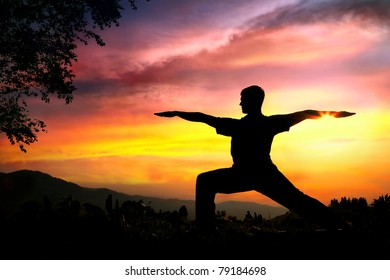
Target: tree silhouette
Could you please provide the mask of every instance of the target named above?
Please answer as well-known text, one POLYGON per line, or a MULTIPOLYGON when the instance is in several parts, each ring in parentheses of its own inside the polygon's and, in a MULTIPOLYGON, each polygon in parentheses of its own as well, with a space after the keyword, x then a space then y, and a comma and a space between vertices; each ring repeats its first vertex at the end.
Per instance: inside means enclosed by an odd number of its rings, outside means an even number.
POLYGON ((369 206, 366 199, 362 197, 358 198, 352 198, 342 197, 339 201, 336 199, 331 200, 330 207, 333 211, 342 217, 347 221, 349 221, 353 225, 355 229, 362 230, 367 230, 368 222, 370 220, 369 213, 369 206))
POLYGON ((376 199, 374 199, 371 205, 372 211, 372 218, 371 220, 372 224, 372 228, 378 233, 382 235, 389 236, 390 232, 390 197, 387 193, 386 195, 382 195, 376 199))
MULTIPOLYGON (((37 141, 37 132, 46 131, 45 123, 37 119, 30 119, 27 107, 28 98, 37 97, 48 104, 52 95, 64 100, 66 104, 71 103, 75 89, 73 82, 75 76, 71 68, 73 62, 77 61, 76 46, 80 42, 86 45, 91 39, 101 46, 105 45, 102 39, 95 31, 109 28, 113 25, 119 26, 118 20, 121 16, 120 11, 124 8, 115 0, 74 0, 70 1, 28 0, 2 0, 0 4, 0 134, 4 133, 8 138, 11 144, 18 144, 21 151, 26 152, 25 146, 37 141)), ((136 0, 128 0, 131 7, 136 10, 136 0)))
POLYGON ((113 210, 112 195, 113 194, 109 194, 105 202, 105 208, 108 215, 108 216, 112 217, 114 212, 113 210))
POLYGON ((184 205, 179 208, 179 212, 178 212, 181 219, 183 220, 187 220, 188 218, 188 211, 185 205, 184 205))
POLYGON ((251 211, 247 211, 247 212, 244 218, 244 221, 248 222, 252 222, 254 219, 250 212, 251 211))

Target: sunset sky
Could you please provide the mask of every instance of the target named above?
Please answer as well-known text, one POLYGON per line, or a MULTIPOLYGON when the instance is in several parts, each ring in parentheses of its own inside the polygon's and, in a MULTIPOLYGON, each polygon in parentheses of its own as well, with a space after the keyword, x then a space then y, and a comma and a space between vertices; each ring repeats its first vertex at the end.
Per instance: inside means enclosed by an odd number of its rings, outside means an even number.
MULTIPOLYGON (((230 138, 216 134, 214 129, 204 124, 187 122, 178 118, 169 119, 157 117, 152 113, 167 110, 200 111, 211 115, 241 118, 240 91, 245 87, 256 84, 264 88, 266 95, 262 110, 265 115, 289 113, 306 109, 356 111, 353 117, 337 119, 329 117, 316 120, 307 120, 276 136, 273 143, 271 158, 281 171, 302 191, 328 204, 332 198, 351 197, 365 197, 369 201, 390 191, 390 1, 344 0, 275 1, 207 0, 152 0, 138 2, 138 10, 134 11, 127 6, 117 26, 100 33, 107 44, 103 48, 91 43, 75 50, 79 57, 74 66, 76 92, 70 106, 54 98, 47 105, 38 100, 30 100, 29 107, 32 116, 46 121, 48 133, 40 133, 38 142, 26 147, 27 153, 21 152, 17 145, 11 145, 4 135, 0 135, 0 172, 10 172, 22 169, 38 170, 86 187, 105 187, 130 194, 169 198, 194 199, 195 180, 198 173, 214 169, 231 166, 230 138)), ((275 204, 256 191, 237 194, 218 195, 217 200, 242 200, 275 204)))

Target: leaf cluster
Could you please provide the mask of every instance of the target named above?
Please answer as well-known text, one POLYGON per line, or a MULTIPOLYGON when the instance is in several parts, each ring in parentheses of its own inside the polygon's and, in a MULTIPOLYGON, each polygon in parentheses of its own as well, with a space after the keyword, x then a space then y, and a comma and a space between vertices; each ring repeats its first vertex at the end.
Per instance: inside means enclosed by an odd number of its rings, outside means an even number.
MULTIPOLYGON (((119 19, 123 8, 118 0, 74 0, 70 1, 58 0, 1 0, 0 5, 0 133, 4 133, 12 144, 18 143, 21 150, 27 152, 23 145, 37 141, 37 132, 46 130, 43 120, 31 119, 27 107, 27 99, 38 97, 48 104, 52 95, 64 100, 66 104, 72 103, 73 93, 76 89, 72 82, 75 76, 71 65, 78 60, 75 50, 78 43, 88 44, 91 39, 101 46, 104 46, 104 42, 97 31, 119 25, 119 19)), ((130 6, 136 10, 136 0, 129 0, 130 6)))

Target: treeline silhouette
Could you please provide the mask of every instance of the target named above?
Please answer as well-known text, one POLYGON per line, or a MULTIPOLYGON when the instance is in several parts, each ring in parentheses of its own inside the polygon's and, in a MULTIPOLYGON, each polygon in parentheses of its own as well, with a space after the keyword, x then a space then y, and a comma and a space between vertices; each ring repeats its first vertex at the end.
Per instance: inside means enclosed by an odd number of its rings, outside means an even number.
POLYGON ((0 213, 2 251, 0 259, 251 259, 388 259, 390 255, 390 195, 383 195, 368 204, 365 198, 349 198, 333 199, 329 206, 333 211, 351 223, 354 229, 350 232, 328 232, 290 212, 272 219, 266 219, 255 213, 247 212, 245 218, 239 219, 223 211, 217 211, 217 231, 212 233, 206 233, 198 230, 194 221, 188 218, 188 212, 185 205, 174 211, 155 211, 151 205, 142 201, 126 201, 120 204, 118 200, 113 201, 111 194, 106 198, 105 209, 89 203, 82 204, 70 196, 65 197, 55 206, 45 195, 41 202, 29 201, 23 204, 19 211, 11 215, 2 209, 0 213))

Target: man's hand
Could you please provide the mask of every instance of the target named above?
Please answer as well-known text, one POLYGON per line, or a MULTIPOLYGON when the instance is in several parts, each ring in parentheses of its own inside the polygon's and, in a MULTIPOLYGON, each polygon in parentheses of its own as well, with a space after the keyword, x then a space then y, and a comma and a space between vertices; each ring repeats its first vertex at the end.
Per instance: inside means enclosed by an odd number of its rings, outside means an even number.
POLYGON ((167 112, 163 112, 153 113, 156 115, 162 117, 173 117, 177 116, 177 112, 175 111, 165 111, 167 112))
POLYGON ((330 115, 336 118, 348 117, 356 114, 356 113, 344 111, 341 111, 337 112, 331 112, 330 115))

